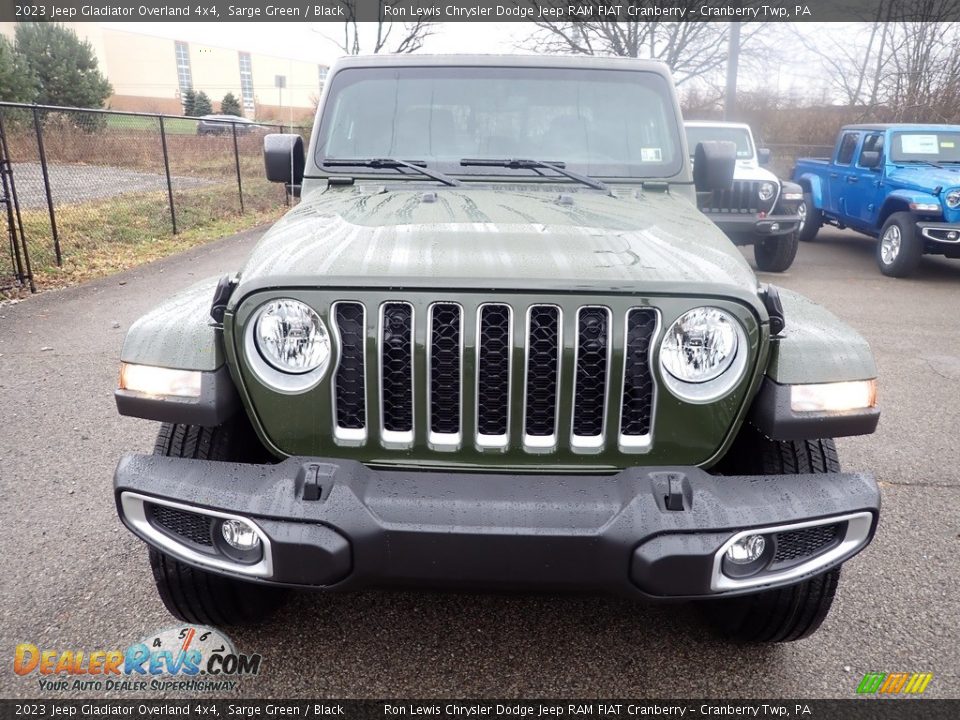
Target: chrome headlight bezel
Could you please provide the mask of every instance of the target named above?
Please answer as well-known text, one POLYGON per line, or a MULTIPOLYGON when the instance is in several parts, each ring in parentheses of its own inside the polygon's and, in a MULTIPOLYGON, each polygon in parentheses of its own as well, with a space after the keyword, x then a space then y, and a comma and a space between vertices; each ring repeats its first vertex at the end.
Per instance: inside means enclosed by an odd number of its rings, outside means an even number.
POLYGON ((734 390, 743 378, 747 365, 749 352, 747 334, 739 320, 731 313, 718 307, 701 306, 687 310, 669 325, 661 338, 658 350, 658 361, 661 376, 664 384, 671 393, 682 400, 694 404, 703 404, 713 402, 724 397, 734 390), (667 346, 676 327, 698 312, 707 312, 713 314, 721 321, 728 323, 733 335, 733 348, 715 371, 696 381, 683 379, 670 370, 665 359, 671 351, 667 346))
POLYGON ((953 209, 960 207, 960 188, 947 192, 944 197, 945 203, 948 208, 953 209))
POLYGON ((317 312, 307 304, 294 298, 278 297, 265 301, 251 314, 245 326, 244 339, 244 351, 248 365, 260 381, 279 392, 290 394, 301 393, 314 387, 323 379, 332 362, 333 349, 329 330, 317 312), (277 357, 270 357, 269 351, 264 348, 260 336, 260 324, 266 315, 280 303, 295 303, 303 309, 312 322, 319 337, 319 358, 304 368, 285 367, 277 357))
POLYGON ((773 199, 776 193, 776 187, 774 183, 767 181, 759 183, 758 190, 758 197, 763 202, 768 202, 773 199))

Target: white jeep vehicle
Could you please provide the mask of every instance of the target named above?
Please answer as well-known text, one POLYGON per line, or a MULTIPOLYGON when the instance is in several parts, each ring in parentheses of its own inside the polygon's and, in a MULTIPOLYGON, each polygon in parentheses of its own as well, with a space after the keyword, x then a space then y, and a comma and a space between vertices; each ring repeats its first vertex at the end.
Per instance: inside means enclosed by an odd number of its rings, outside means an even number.
POLYGON ((797 254, 799 218, 798 208, 802 200, 802 189, 793 183, 779 180, 773 173, 761 166, 769 163, 770 151, 764 148, 757 150, 750 127, 741 123, 698 121, 684 122, 689 149, 693 150, 700 142, 711 141, 732 142, 736 147, 736 162, 733 188, 698 194, 698 208, 706 215, 737 245, 753 244, 756 264, 759 270, 770 272, 783 272, 789 268, 797 254))

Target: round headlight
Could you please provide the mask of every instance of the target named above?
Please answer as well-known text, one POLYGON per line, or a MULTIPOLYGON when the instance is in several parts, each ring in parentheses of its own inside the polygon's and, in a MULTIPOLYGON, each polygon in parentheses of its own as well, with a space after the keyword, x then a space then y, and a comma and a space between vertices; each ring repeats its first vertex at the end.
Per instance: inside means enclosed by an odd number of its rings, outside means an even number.
POLYGON ((947 193, 945 199, 947 206, 952 209, 960 206, 960 189, 956 190, 953 190, 947 193))
POLYGON ((277 299, 264 304, 255 322, 254 337, 257 349, 268 364, 283 373, 302 374, 317 370, 324 371, 331 355, 331 345, 329 335, 322 321, 315 311, 304 303, 291 299, 277 299))
POLYGON ((776 188, 774 184, 769 182, 764 182, 759 185, 758 193, 759 199, 764 202, 771 200, 775 194, 776 188))
POLYGON ((666 332, 660 348, 660 361, 664 369, 674 378, 684 383, 705 383, 718 377, 730 367, 738 351, 740 333, 737 321, 725 311, 716 308, 702 307, 687 312, 675 321, 666 332))

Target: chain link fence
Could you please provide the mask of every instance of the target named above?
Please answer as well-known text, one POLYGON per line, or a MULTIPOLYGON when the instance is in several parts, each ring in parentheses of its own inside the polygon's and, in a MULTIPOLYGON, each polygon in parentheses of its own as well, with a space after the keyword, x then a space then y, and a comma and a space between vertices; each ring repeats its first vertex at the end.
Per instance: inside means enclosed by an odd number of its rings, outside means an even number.
POLYGON ((7 227, 10 251, 0 270, 0 289, 17 285, 25 286, 93 276, 145 261, 181 247, 183 238, 192 232, 237 230, 237 219, 249 219, 251 225, 275 215, 290 201, 284 188, 264 178, 263 137, 268 133, 291 132, 290 126, 255 123, 244 119, 210 119, 0 103, 0 148, 4 165, 0 222, 7 227))

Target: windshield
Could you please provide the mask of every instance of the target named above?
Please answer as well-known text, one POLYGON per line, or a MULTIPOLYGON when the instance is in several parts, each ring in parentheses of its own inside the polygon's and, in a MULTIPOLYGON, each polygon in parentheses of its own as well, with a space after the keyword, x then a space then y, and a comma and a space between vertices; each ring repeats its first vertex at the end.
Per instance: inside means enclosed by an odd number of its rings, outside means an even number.
POLYGON ((891 152, 891 161, 896 162, 960 162, 960 131, 925 131, 894 133, 891 152))
POLYGON ((752 159, 754 155, 749 132, 743 128, 720 127, 714 126, 686 126, 686 132, 688 147, 691 157, 694 155, 697 144, 708 141, 723 141, 732 142, 736 145, 737 159, 752 159))
POLYGON ((426 163, 429 167, 448 174, 523 177, 543 174, 560 181, 553 172, 519 167, 460 166, 463 159, 532 159, 563 164, 565 168, 588 175, 612 178, 670 177, 682 169, 677 120, 668 82, 659 74, 637 71, 552 68, 472 67, 349 68, 335 74, 321 118, 316 160, 322 170, 325 159, 393 158, 426 163))

